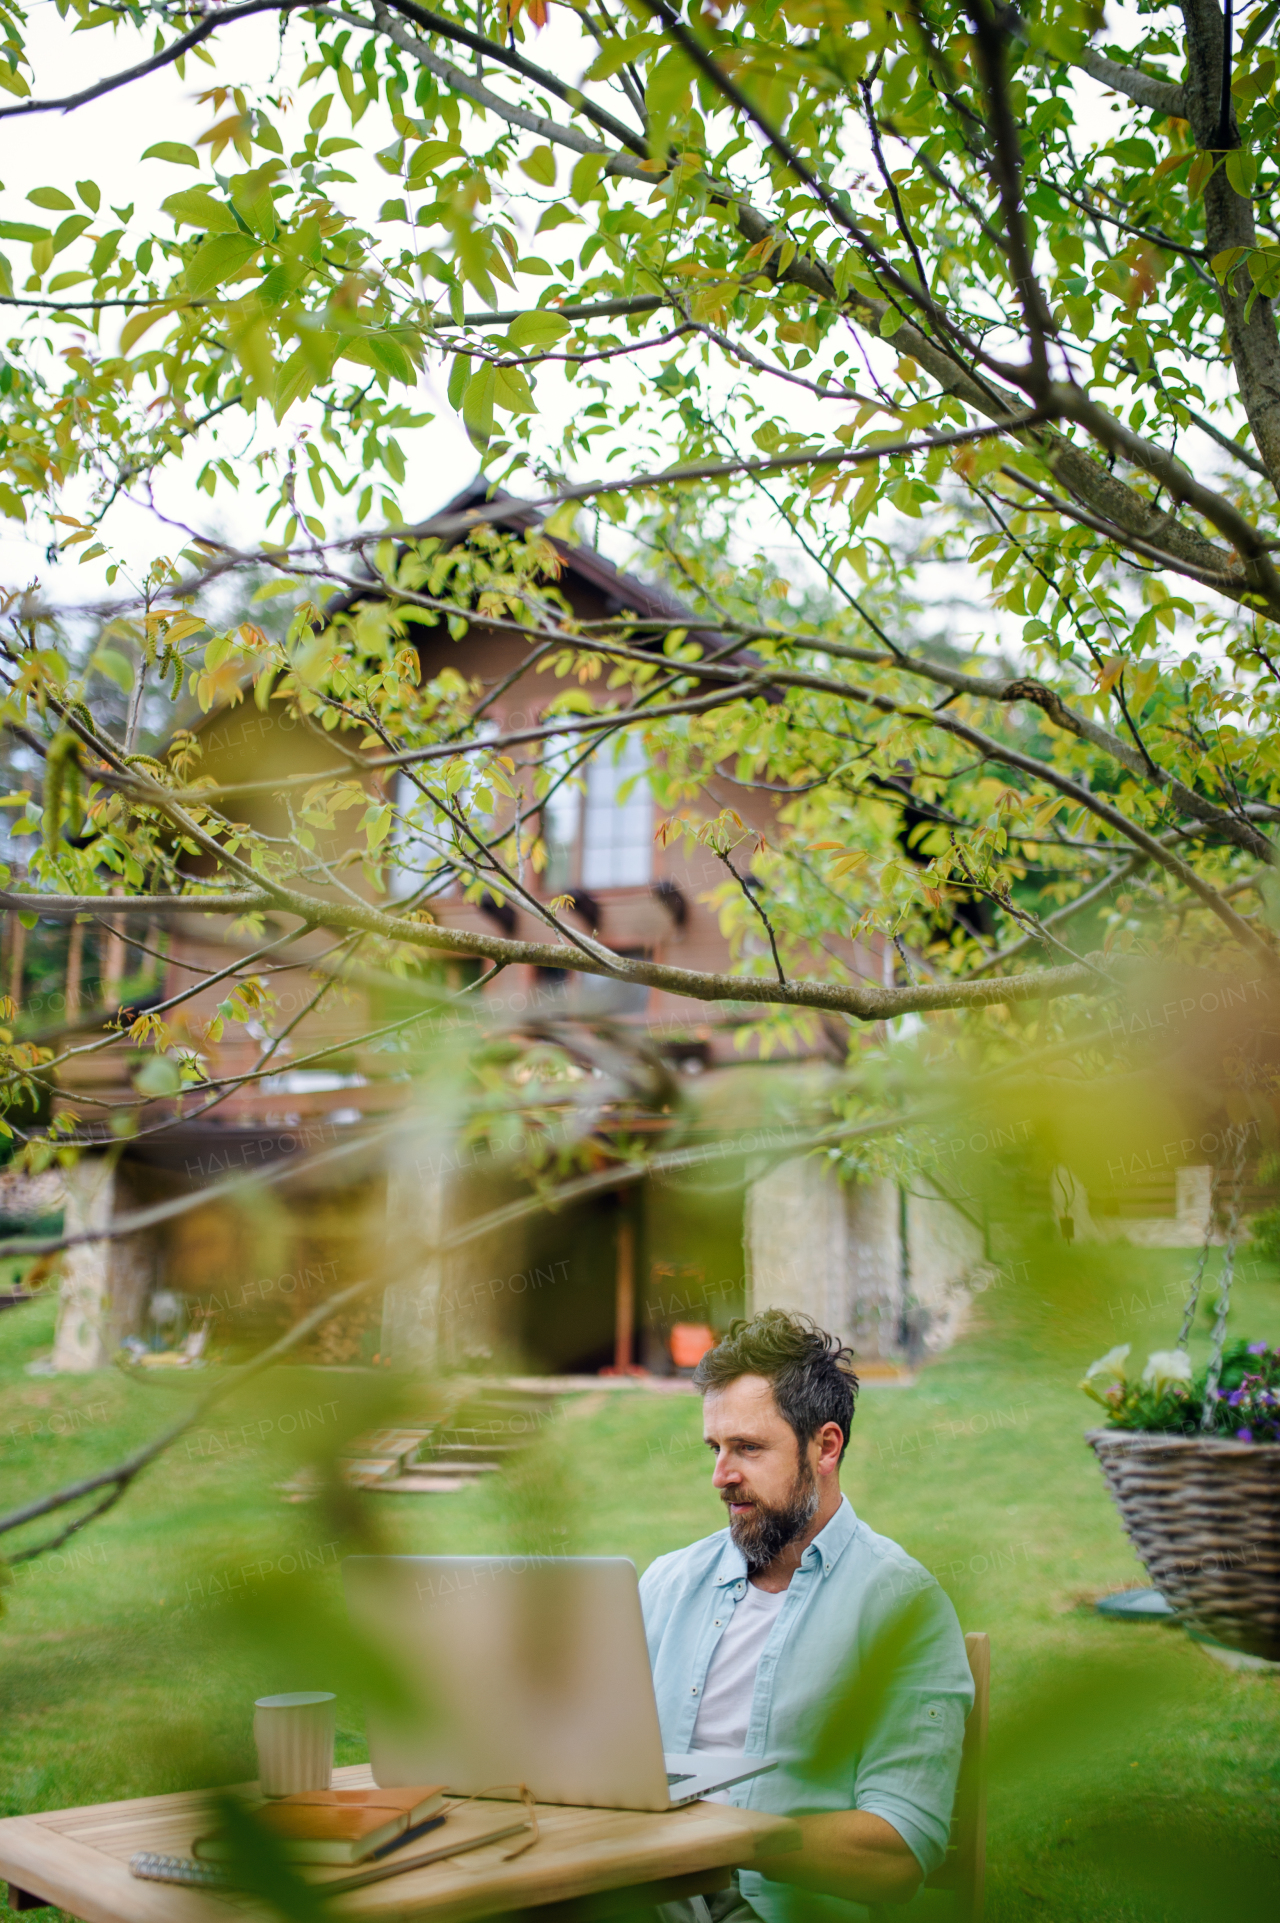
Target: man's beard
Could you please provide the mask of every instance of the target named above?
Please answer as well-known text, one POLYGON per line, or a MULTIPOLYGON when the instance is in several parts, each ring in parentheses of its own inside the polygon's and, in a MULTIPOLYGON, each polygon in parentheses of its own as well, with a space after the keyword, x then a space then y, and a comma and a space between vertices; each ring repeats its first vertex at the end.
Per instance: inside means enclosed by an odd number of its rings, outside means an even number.
MULTIPOLYGON (((743 1553, 750 1575, 761 1573, 773 1563, 783 1550, 803 1533, 817 1512, 820 1498, 812 1468, 806 1460, 802 1460, 787 1501, 779 1507, 766 1506, 757 1496, 751 1497, 754 1505, 745 1515, 729 1517, 730 1538, 743 1553)), ((741 1490, 727 1490, 722 1494, 726 1503, 741 1499, 741 1490)))

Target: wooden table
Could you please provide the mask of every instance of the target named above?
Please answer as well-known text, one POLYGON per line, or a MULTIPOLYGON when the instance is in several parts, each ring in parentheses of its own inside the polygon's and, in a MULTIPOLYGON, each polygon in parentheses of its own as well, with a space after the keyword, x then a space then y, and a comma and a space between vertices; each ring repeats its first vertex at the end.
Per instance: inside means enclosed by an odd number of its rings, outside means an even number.
MULTIPOLYGON (((799 1829, 784 1817, 704 1802, 660 1814, 538 1805, 539 1842, 512 1862, 501 1861, 513 1838, 332 1898, 334 1923, 462 1923, 488 1915, 533 1912, 528 1923, 591 1923, 640 1907, 727 1887, 731 1869, 799 1845, 799 1829)), ((184 1856, 204 1824, 207 1796, 200 1792, 186 1792, 0 1820, 0 1877, 9 1880, 11 1907, 25 1909, 54 1904, 87 1923, 245 1923, 274 1914, 253 1899, 138 1879, 129 1872, 129 1858, 142 1849, 184 1856)), ((367 1765, 335 1770, 334 1787, 371 1786, 367 1765)))

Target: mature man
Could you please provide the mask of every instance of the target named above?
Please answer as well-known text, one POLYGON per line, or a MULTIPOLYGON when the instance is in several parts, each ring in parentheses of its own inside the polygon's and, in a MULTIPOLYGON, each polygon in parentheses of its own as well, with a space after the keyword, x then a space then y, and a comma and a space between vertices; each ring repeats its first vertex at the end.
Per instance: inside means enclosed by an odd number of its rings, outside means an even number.
POLYGON ((741 1748, 776 1762, 775 1769, 725 1794, 725 1801, 797 1816, 803 1846, 739 1874, 735 1890, 707 1899, 712 1923, 853 1922, 860 1906, 905 1902, 945 1855, 964 1727, 974 1694, 963 1639, 952 1605, 923 1566, 859 1519, 838 1485, 858 1388, 849 1351, 806 1319, 771 1310, 739 1322, 702 1360, 693 1378, 704 1399, 703 1434, 716 1459, 712 1481, 728 1509, 728 1529, 657 1560, 642 1577, 641 1592, 664 1743, 670 1751, 741 1748))

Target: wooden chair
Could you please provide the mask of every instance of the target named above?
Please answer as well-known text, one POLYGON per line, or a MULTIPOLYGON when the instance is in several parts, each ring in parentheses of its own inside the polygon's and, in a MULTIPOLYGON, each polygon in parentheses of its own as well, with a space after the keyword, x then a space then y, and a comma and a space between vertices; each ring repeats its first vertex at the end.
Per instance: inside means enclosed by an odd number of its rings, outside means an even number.
POLYGON ((986 1758, 989 1710, 990 1651, 988 1634, 977 1632, 965 1635, 966 1649, 975 1689, 974 1705, 967 1719, 947 1856, 943 1864, 926 1879, 925 1889, 953 1892, 955 1923, 982 1923, 984 1896, 986 1811, 986 1758))

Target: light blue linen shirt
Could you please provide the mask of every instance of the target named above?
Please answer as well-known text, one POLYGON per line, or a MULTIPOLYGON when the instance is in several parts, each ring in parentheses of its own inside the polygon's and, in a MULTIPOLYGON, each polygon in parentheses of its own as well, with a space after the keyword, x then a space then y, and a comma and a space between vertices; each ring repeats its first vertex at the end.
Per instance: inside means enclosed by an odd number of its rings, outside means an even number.
MULTIPOLYGON (((880 1815, 904 1838, 926 1874, 944 1861, 964 1730, 974 1693, 964 1642, 953 1606, 930 1574, 891 1540, 868 1529, 846 1499, 803 1554, 759 1660, 745 1749, 774 1761, 777 1767, 729 1792, 738 1806, 795 1815, 856 1809, 880 1815)), ((725 1530, 656 1560, 641 1578, 640 1590, 664 1746, 669 1751, 688 1752, 713 1652, 747 1586, 746 1561, 725 1530)), ((866 1914, 863 1906, 811 1893, 743 1870, 738 1879, 743 1896, 770 1923, 850 1923, 866 1914)))

